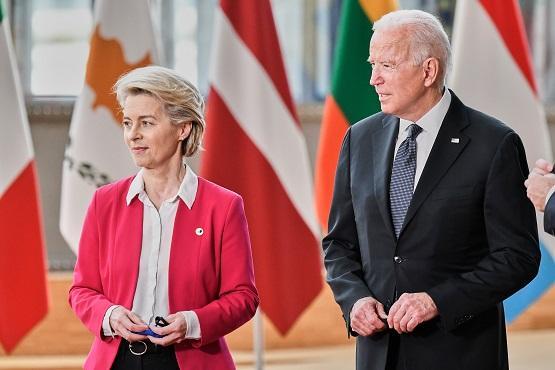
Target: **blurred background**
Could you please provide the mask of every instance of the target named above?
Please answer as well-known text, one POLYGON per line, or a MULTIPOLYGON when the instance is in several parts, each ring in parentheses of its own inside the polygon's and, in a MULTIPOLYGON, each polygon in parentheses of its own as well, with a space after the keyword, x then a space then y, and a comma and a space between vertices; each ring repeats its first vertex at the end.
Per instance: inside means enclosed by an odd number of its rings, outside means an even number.
MULTIPOLYGON (((0 369, 78 369, 91 342, 90 335, 67 307, 67 293, 76 256, 61 235, 59 227, 62 166, 74 104, 83 86, 89 52, 89 43, 94 24, 94 0, 4 0, 4 16, 8 19, 33 142, 38 175, 46 245, 50 307, 47 317, 33 329, 8 357, 0 349, 0 369)), ((324 102, 330 88, 342 0, 273 0, 272 6, 290 88, 306 140, 311 167, 314 168, 324 102)), ((347 340, 339 310, 334 303, 330 290, 326 286, 285 337, 280 335, 270 322, 264 321, 267 366, 272 369, 354 369, 353 340, 347 340)), ((156 38, 160 46, 162 65, 173 68, 198 86, 204 95, 209 91, 208 71, 211 59, 214 14, 218 4, 217 0, 150 0, 150 6, 156 38)), ((540 98, 545 110, 550 142, 555 143, 555 2, 548 0, 519 0, 540 98)), ((555 292, 552 286, 510 324, 511 361, 516 369, 554 369, 555 364, 555 292)), ((456 0, 398 0, 399 7, 423 9, 439 16, 451 37, 456 4, 456 0)), ((249 370, 253 365, 251 323, 227 338, 240 368, 249 370)), ((196 171, 202 158, 198 155, 189 163, 196 171)))

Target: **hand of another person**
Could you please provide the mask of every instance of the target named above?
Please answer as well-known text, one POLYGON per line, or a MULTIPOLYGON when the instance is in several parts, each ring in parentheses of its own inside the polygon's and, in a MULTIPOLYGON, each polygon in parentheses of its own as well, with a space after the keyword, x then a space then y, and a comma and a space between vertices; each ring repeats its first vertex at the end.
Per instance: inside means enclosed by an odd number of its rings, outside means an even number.
POLYGON ((439 314, 438 310, 433 300, 427 293, 422 292, 420 293, 403 293, 390 309, 387 322, 388 322, 389 328, 395 329, 399 334, 404 333, 412 332, 418 325, 435 317, 439 314))
POLYGON ((535 163, 535 168, 531 171, 541 175, 545 175, 549 173, 553 170, 553 164, 549 162, 542 158, 539 158, 535 163))
POLYGON ((110 325, 114 332, 118 335, 130 342, 133 342, 147 339, 147 336, 133 333, 131 332, 140 332, 148 329, 148 326, 134 313, 121 306, 119 306, 112 311, 109 319, 110 325))
POLYGON ((149 340, 153 343, 164 346, 168 346, 176 343, 180 343, 185 340, 185 338, 187 331, 187 324, 184 315, 178 312, 174 314, 169 315, 165 318, 169 325, 162 327, 152 327, 151 329, 156 333, 165 336, 161 338, 157 338, 149 336, 149 340))
POLYGON ((551 188, 555 185, 555 175, 549 172, 546 172, 546 170, 553 167, 547 162, 541 159, 536 162, 536 166, 530 173, 527 180, 524 183, 527 188, 527 195, 537 210, 543 212, 545 207, 546 197, 551 188))
POLYGON ((358 300, 353 306, 350 313, 350 321, 352 330, 363 336, 368 336, 384 330, 387 328, 385 321, 387 319, 387 315, 385 312, 383 304, 371 297, 365 297, 358 300))

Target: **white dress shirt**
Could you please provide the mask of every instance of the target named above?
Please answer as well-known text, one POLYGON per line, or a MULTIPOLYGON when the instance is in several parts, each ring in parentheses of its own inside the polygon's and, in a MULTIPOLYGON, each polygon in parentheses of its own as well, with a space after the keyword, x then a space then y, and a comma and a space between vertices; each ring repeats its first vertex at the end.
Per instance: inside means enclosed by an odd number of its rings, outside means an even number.
POLYGON ((418 182, 437 136, 450 105, 451 101, 451 95, 448 89, 445 88, 444 94, 438 103, 422 117, 417 122, 412 122, 404 119, 400 119, 400 124, 398 136, 395 148, 395 153, 397 153, 399 147, 408 135, 408 126, 415 123, 421 127, 423 131, 416 137, 417 147, 417 154, 416 169, 414 183, 415 190, 418 182))
MULTIPOLYGON (((169 315, 168 284, 168 275, 171 244, 175 218, 180 198, 190 210, 194 202, 198 186, 198 176, 187 166, 185 175, 178 191, 173 197, 163 201, 158 210, 150 200, 144 188, 143 170, 139 171, 131 183, 126 199, 127 206, 136 196, 143 204, 144 209, 143 218, 142 245, 138 278, 133 303, 132 311, 138 315, 148 326, 154 326, 154 317, 159 316, 165 317, 169 315)), ((197 339, 201 338, 200 327, 197 315, 192 311, 182 311, 187 324, 186 339, 197 339)), ((107 336, 114 336, 108 319, 113 311, 118 305, 113 305, 106 311, 103 322, 103 333, 107 336)))

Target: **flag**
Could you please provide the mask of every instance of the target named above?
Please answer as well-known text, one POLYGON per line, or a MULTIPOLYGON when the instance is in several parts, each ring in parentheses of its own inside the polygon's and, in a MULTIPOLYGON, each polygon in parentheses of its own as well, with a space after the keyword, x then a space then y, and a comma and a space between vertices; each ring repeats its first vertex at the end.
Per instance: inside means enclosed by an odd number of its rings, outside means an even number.
POLYGON ((121 127, 122 119, 116 97, 111 91, 112 86, 120 76, 129 70, 153 64, 157 61, 155 39, 148 2, 144 0, 120 0, 116 1, 100 0, 95 2, 95 19, 83 89, 75 105, 70 128, 68 144, 66 148, 63 170, 60 215, 60 226, 61 232, 70 247, 77 253, 79 238, 86 211, 93 194, 98 187, 135 173, 137 170, 124 143, 121 127))
POLYGON ((313 208, 312 182, 308 155, 303 134, 289 90, 271 7, 268 0, 222 0, 215 14, 215 29, 209 92, 206 115, 207 129, 205 140, 206 151, 202 158, 201 175, 238 193, 243 196, 252 242, 256 281, 260 296, 262 310, 282 335, 286 334, 295 321, 322 289, 321 259, 317 239, 319 232, 313 208))
POLYGON ((366 117, 380 111, 380 103, 374 89, 369 83, 371 70, 367 61, 369 54, 369 44, 372 34, 373 23, 387 13, 397 9, 396 0, 345 0, 342 5, 337 44, 334 54, 334 59, 331 91, 325 102, 316 162, 315 177, 316 206, 318 218, 323 230, 327 230, 327 224, 331 203, 335 173, 342 140, 349 126, 366 117))
POLYGON ((555 64, 552 55, 555 42, 555 27, 553 27, 555 19, 555 3, 548 1, 536 1, 529 4, 532 8, 532 19, 530 27, 531 36, 530 39, 533 58, 537 80, 540 84, 539 89, 539 93, 543 101, 551 102, 555 100, 555 64))
POLYGON ((19 80, 8 22, 4 16, 0 1, 0 111, 2 115, 0 122, 0 343, 9 354, 30 330, 46 316, 48 308, 43 230, 39 200, 39 191, 36 168, 29 126, 25 109, 23 95, 19 80))
MULTIPOLYGON (((552 156, 545 116, 536 85, 522 17, 517 0, 470 0, 457 2, 453 34, 453 68, 450 85, 460 98, 468 105, 503 121, 517 132, 523 141, 530 167, 540 157, 550 160, 552 156)), ((528 285, 505 302, 506 317, 509 322, 513 320, 553 285, 555 278, 555 238, 543 232, 543 214, 538 213, 542 259, 538 276, 528 285)))

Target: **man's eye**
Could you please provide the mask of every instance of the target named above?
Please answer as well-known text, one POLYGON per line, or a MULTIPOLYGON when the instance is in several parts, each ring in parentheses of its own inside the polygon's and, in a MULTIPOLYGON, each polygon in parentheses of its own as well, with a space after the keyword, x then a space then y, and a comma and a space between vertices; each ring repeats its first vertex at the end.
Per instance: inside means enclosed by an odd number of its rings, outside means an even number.
POLYGON ((152 123, 148 121, 142 121, 142 125, 144 126, 148 126, 152 125, 152 123))
POLYGON ((129 127, 131 126, 131 122, 129 121, 123 121, 122 124, 124 127, 129 127))

